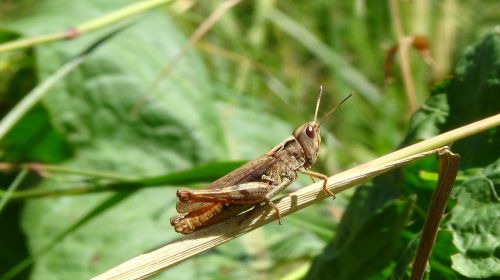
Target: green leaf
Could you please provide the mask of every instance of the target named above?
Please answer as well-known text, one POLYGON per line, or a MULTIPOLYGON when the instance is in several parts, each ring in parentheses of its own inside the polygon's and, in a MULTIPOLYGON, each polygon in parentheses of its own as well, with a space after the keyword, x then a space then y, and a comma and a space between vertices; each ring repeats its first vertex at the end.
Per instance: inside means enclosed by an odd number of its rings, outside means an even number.
POLYGON ((22 118, 2 142, 0 148, 3 155, 3 160, 16 163, 30 161, 50 163, 57 163, 62 161, 71 156, 71 149, 62 136, 54 130, 46 110, 41 106, 36 106, 22 118))
MULTIPOLYGON (((456 76, 450 83, 449 94, 450 117, 447 122, 441 129, 445 131, 473 122, 488 116, 500 113, 500 104, 499 100, 500 88, 500 34, 497 32, 491 32, 478 44, 468 49, 464 58, 458 66, 456 76)), ((497 128, 492 130, 470 137, 458 142, 453 146, 454 152, 459 153, 462 159, 461 164, 463 168, 478 166, 485 166, 498 158, 499 154, 492 151, 498 150, 498 143, 500 143, 500 132, 497 128)))
MULTIPOLYGON (((291 133, 291 128, 269 116, 215 102, 210 81, 204 65, 195 52, 189 52, 179 62, 170 76, 162 80, 155 92, 149 92, 150 85, 160 71, 180 50, 186 39, 170 21, 166 15, 157 12, 150 14, 102 46, 65 80, 49 92, 43 102, 50 123, 74 152, 63 164, 73 168, 92 169, 143 177, 161 174, 172 174, 161 178, 151 178, 150 184, 162 179, 171 182, 186 182, 186 178, 205 180, 228 166, 210 166, 206 168, 195 168, 188 172, 171 173, 176 170, 184 170, 198 164, 223 158, 250 159, 262 154, 291 133), (263 124, 271 130, 261 134, 263 124), (225 130, 241 137, 226 135, 225 130)), ((169 218, 174 215, 176 197, 173 189, 144 189, 117 200, 107 194, 101 194, 28 201, 23 214, 22 223, 33 259, 32 279, 60 278, 71 279, 88 278, 106 270, 120 262, 158 246, 166 241, 179 237, 170 227, 169 218), (67 258, 68 253, 75 257, 67 258)), ((112 5, 92 3, 48 1, 39 8, 40 15, 34 14, 10 25, 25 34, 46 32, 73 18, 79 18, 94 14, 95 7, 112 5)), ((37 47, 38 73, 42 81, 57 69, 67 60, 100 34, 90 34, 78 40, 37 47)), ((221 261, 207 269, 199 267, 194 259, 166 272, 168 278, 178 278, 189 268, 195 274, 223 275, 222 270, 228 264, 221 261)), ((56 187, 71 187, 72 182, 47 180, 35 188, 46 190, 56 187)), ((249 246, 234 243, 227 246, 245 249, 249 246)), ((235 276, 240 275, 238 262, 234 262, 235 276)), ((115 1, 115 8, 125 1, 115 1)), ((30 258, 20 266, 30 265, 30 258)))
MULTIPOLYGON (((2 275, 8 270, 16 265, 28 257, 30 253, 28 245, 26 242, 26 238, 19 222, 21 219, 21 212, 22 208, 20 204, 12 204, 7 206, 0 216, 0 227, 2 230, 0 237, 0 275, 2 275)), ((19 275, 19 279, 27 279, 29 275, 29 271, 25 271, 19 275)))
MULTIPOLYGON (((186 168, 204 161, 220 158, 225 152, 225 143, 211 96, 211 88, 204 68, 199 58, 191 52, 179 63, 169 79, 163 81, 150 100, 134 116, 133 111, 150 92, 145 92, 158 72, 181 47, 186 40, 168 20, 165 16, 153 13, 107 43, 46 96, 43 102, 50 123, 74 152, 73 157, 64 164, 76 168, 98 169, 137 176, 153 175, 186 168)), ((88 278, 111 267, 125 258, 139 254, 165 241, 165 235, 175 236, 167 220, 173 215, 175 196, 172 191, 157 189, 140 192, 123 200, 109 200, 113 203, 100 204, 110 195, 96 195, 81 197, 31 201, 26 205, 22 222, 24 231, 29 241, 29 247, 36 262, 33 268, 33 279, 62 278, 88 278), (65 258, 70 252, 75 258, 65 258)), ((46 32, 60 27, 60 23, 94 15, 94 3, 49 1, 41 5, 38 16, 33 14, 12 24, 25 34, 46 32)), ((79 40, 37 47, 38 75, 43 80, 54 72, 68 59, 101 34, 90 34, 79 40)), ((36 188, 44 189, 57 185, 66 186, 71 183, 48 181, 36 188)), ((124 1, 106 1, 108 7, 120 7, 124 1)), ((20 133, 27 130, 19 126, 20 133)))
POLYGON ((453 233, 449 230, 439 230, 436 239, 429 261, 431 269, 429 275, 431 279, 457 279, 458 275, 454 271, 451 266, 452 260, 451 262, 452 255, 456 254, 458 251, 453 242, 453 233))
POLYGON ((412 117, 408 133, 404 142, 403 145, 408 145, 416 141, 429 138, 439 134, 440 132, 439 126, 445 123, 449 115, 449 107, 446 94, 438 91, 449 84, 446 82, 436 87, 431 95, 420 108, 412 117))
POLYGON ((500 160, 497 161, 485 167, 479 174, 468 179, 454 190, 454 196, 456 197, 457 203, 450 213, 451 215, 448 225, 453 233, 453 242, 460 252, 452 256, 453 268, 462 275, 473 278, 484 278, 496 276, 500 276, 500 256, 498 253, 500 249, 500 198, 497 193, 500 193, 500 160))
MULTIPOLYGON (((500 90, 500 35, 496 32, 492 32, 487 35, 477 44, 469 48, 457 68, 453 78, 437 86, 433 91, 432 95, 412 118, 410 125, 410 131, 404 143, 406 145, 419 140, 428 138, 438 134, 496 114, 500 111, 500 102, 498 102, 500 90)), ((498 153, 491 152, 497 148, 496 143, 500 143, 500 133, 497 128, 467 138, 453 145, 454 152, 461 155, 461 168, 466 168, 488 164, 498 157, 498 153)))

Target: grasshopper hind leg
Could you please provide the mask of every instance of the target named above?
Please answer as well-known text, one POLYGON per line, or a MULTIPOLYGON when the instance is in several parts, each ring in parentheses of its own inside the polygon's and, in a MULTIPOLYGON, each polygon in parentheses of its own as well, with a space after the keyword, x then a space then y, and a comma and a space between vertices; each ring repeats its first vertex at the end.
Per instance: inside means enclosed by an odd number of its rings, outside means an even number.
POLYGON ((185 234, 191 233, 199 229, 207 226, 211 224, 211 220, 223 209, 223 205, 219 203, 215 203, 188 213, 179 215, 171 218, 170 221, 171 225, 173 226, 175 231, 180 233, 185 234))

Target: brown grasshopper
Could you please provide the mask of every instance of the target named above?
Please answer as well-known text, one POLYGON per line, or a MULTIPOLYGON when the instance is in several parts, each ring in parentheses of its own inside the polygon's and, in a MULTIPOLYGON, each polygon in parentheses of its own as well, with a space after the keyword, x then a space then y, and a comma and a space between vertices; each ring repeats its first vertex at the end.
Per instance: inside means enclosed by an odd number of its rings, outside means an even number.
POLYGON ((177 196, 179 200, 176 205, 176 210, 180 215, 171 218, 170 222, 176 232, 188 234, 221 220, 224 216, 225 209, 239 205, 253 206, 265 202, 274 208, 280 225, 282 224, 280 212, 276 205, 271 201, 272 197, 285 188, 295 180, 298 172, 308 175, 314 180, 315 178, 323 180, 323 190, 335 198, 334 194, 327 187, 327 176, 309 170, 316 160, 319 147, 321 141, 320 130, 321 125, 332 112, 352 95, 348 96, 324 116, 320 123, 316 122, 322 94, 321 86, 315 109, 314 120, 303 124, 296 129, 293 134, 278 145, 260 157, 247 163, 208 185, 204 189, 194 190, 181 189, 177 190, 177 196))

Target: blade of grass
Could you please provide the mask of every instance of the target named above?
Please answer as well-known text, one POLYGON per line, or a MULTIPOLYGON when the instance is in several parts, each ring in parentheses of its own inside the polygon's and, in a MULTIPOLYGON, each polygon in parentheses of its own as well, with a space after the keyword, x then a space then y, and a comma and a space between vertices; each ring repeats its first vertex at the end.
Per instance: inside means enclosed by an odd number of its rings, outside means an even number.
POLYGON ((132 23, 126 23, 102 37, 92 44, 66 63, 53 74, 32 90, 11 110, 7 114, 0 122, 0 142, 20 119, 44 97, 48 93, 51 88, 75 69, 98 47, 129 26, 132 23))
POLYGON ((136 179, 136 178, 130 176, 108 172, 103 172, 103 171, 75 168, 59 165, 44 164, 35 162, 18 164, 6 162, 0 162, 0 171, 9 171, 19 169, 23 170, 25 169, 34 172, 38 174, 42 177, 49 177, 48 173, 55 173, 77 175, 85 176, 93 178, 114 180, 115 181, 130 181, 136 179))
POLYGON ((26 169, 22 169, 18 175, 16 177, 12 183, 8 188, 2 195, 0 201, 0 214, 7 203, 12 194, 17 188, 24 179, 27 174, 28 173, 26 169))
POLYGON ((72 59, 59 69, 52 75, 27 94, 0 122, 0 142, 12 128, 29 110, 35 106, 52 87, 70 73, 86 59, 86 55, 81 55, 72 59))
MULTIPOLYGON (((170 185, 170 186, 191 184, 203 182, 209 182, 214 180, 242 165, 246 161, 235 161, 233 162, 218 162, 194 167, 186 170, 174 172, 164 175, 139 179, 101 184, 93 184, 70 188, 58 188, 50 189, 18 191, 11 195, 12 200, 59 196, 66 195, 78 195, 101 192, 114 191, 129 191, 147 187, 161 186, 170 185)), ((0 193, 0 197, 5 194, 0 193)))
POLYGON ((313 54, 330 66, 331 69, 349 85, 353 89, 373 104, 378 104, 381 100, 381 94, 379 89, 375 86, 360 72, 343 59, 341 55, 337 53, 322 42, 317 37, 295 21, 277 9, 274 9, 268 13, 268 19, 281 29, 300 43, 313 54))
MULTIPOLYGON (((277 218, 272 207, 265 205, 257 208, 261 211, 254 211, 249 215, 245 213, 231 218, 186 236, 157 250, 138 256, 115 267, 92 279, 143 279, 195 255, 226 242, 276 220, 277 218)), ((500 114, 493 116, 442 134, 394 152, 328 178, 328 185, 331 191, 336 194, 355 186, 385 172, 399 167, 433 153, 438 149, 449 143, 500 125, 500 114)), ((329 197, 322 189, 322 181, 297 190, 297 191, 273 201, 283 217, 329 197)))

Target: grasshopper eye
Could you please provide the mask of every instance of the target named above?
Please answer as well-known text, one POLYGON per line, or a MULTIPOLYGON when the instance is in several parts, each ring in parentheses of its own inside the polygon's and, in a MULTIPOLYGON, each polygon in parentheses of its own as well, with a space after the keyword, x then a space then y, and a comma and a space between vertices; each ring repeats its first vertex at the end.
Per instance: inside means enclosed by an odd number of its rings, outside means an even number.
POLYGON ((316 136, 315 135, 314 130, 312 126, 307 126, 305 131, 307 136, 312 139, 316 136))

